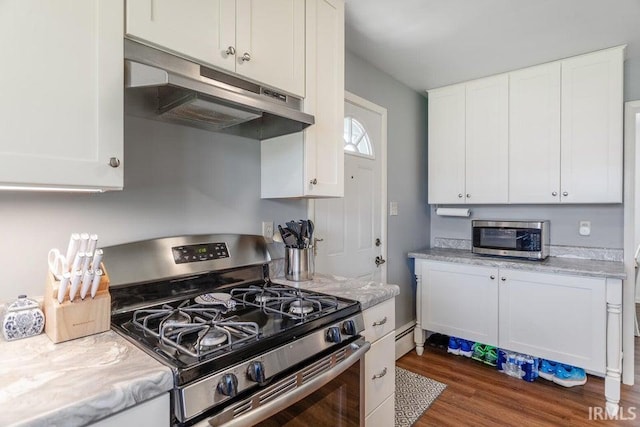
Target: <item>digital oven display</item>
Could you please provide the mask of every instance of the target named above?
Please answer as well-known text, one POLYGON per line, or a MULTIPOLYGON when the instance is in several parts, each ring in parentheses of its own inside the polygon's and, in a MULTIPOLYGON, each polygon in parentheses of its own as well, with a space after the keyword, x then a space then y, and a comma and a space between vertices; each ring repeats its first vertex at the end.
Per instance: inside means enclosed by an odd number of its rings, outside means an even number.
POLYGON ((172 248, 173 257, 176 264, 190 263, 195 262, 207 261, 225 258, 229 258, 229 252, 226 243, 222 242, 223 243, 209 243, 189 245, 185 245, 172 248))

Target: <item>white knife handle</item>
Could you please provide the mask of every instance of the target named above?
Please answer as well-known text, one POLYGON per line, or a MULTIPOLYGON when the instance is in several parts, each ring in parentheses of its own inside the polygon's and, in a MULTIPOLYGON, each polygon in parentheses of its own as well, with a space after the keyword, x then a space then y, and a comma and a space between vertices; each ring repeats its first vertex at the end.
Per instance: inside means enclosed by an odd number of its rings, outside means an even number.
POLYGON ((80 236, 80 244, 79 251, 86 252, 88 248, 88 244, 89 240, 90 237, 88 233, 81 233, 80 236))
POLYGON ((87 250, 86 252, 92 254, 94 254, 95 251, 97 246, 98 236, 97 234, 91 234, 89 238, 87 250))
POLYGON ((79 250, 76 254, 71 270, 71 273, 74 273, 76 271, 81 270, 84 261, 85 255, 85 253, 79 250))
POLYGON ((83 275, 81 270, 77 270, 72 273, 71 285, 69 293, 70 301, 73 301, 80 285, 81 280, 83 275))
POLYGON ((94 298, 97 292, 103 273, 101 269, 97 269, 93 278, 93 281, 91 289, 91 298, 94 298))
POLYGON ((94 271, 96 271, 101 268, 100 265, 101 262, 103 257, 103 250, 101 249, 96 249, 93 259, 92 263, 92 267, 94 271))
POLYGON ((64 299, 71 277, 71 273, 67 272, 64 272, 58 289, 58 293, 57 298, 59 303, 63 303, 64 299))
POLYGON ((82 270, 83 274, 87 272, 89 269, 92 259, 93 258, 92 253, 86 253, 84 259, 83 258, 82 270))
POLYGON ((77 233, 72 233, 69 241, 68 248, 66 254, 66 259, 70 264, 75 257, 79 247, 80 241, 79 243, 80 237, 81 236, 77 233))
POLYGON ((84 274, 82 282, 81 290, 80 291, 80 297, 84 300, 92 285, 93 277, 94 275, 92 270, 87 270, 84 274))

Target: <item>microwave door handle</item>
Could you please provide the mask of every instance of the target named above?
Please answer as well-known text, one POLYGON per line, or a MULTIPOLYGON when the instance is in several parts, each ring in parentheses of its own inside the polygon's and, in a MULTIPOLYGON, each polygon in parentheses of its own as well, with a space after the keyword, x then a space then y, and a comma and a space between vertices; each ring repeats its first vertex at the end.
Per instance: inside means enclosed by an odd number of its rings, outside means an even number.
POLYGON ((360 343, 360 347, 344 360, 326 372, 297 388, 292 391, 287 391, 275 399, 225 423, 224 427, 237 427, 253 425, 268 418, 289 407, 320 388, 339 376, 356 362, 364 356, 371 346, 369 342, 365 341, 360 343))

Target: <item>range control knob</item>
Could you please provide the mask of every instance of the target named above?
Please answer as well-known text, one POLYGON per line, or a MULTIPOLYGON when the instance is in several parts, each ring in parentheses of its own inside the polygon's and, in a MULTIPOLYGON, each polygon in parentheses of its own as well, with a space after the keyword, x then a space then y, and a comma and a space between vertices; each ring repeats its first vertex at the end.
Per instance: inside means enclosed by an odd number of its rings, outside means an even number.
POLYGON ((356 335, 356 325, 354 320, 348 320, 342 323, 342 331, 347 335, 356 335))
POLYGON ((327 342, 338 343, 342 341, 339 327, 334 326, 329 328, 328 328, 326 333, 326 337, 325 337, 327 342))
POLYGON ((259 383, 263 383, 265 380, 265 371, 263 363, 259 361, 254 361, 249 364, 247 368, 247 376, 251 381, 259 383))
POLYGON ((237 395, 238 389, 238 381, 237 377, 233 374, 224 374, 220 380, 217 386, 217 391, 222 394, 226 396, 233 397, 237 395))

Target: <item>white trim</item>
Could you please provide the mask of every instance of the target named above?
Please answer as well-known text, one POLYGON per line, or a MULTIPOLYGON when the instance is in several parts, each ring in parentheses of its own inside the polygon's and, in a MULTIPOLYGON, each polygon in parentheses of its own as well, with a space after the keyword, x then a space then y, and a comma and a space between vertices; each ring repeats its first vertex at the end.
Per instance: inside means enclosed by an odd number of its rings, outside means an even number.
POLYGON ((404 355, 411 351, 415 348, 415 343, 413 338, 416 321, 412 319, 412 321, 399 328, 396 329, 395 359, 397 360, 404 355))
POLYGON ((624 156, 624 255, 625 272, 628 278, 624 281, 623 292, 623 310, 622 323, 623 327, 622 336, 624 358, 623 359, 622 379, 624 384, 633 385, 634 381, 634 352, 635 306, 637 299, 635 288, 635 262, 634 257, 635 247, 640 240, 635 237, 640 233, 640 223, 636 222, 636 218, 640 216, 640 198, 636 198, 636 184, 640 176, 640 166, 636 157, 640 157, 640 153, 636 153, 637 146, 640 142, 636 136, 640 133, 636 126, 636 117, 640 112, 640 100, 625 103, 624 156))

